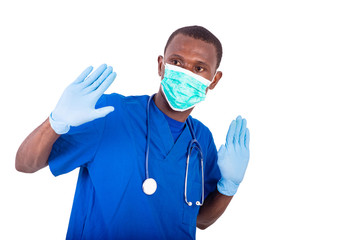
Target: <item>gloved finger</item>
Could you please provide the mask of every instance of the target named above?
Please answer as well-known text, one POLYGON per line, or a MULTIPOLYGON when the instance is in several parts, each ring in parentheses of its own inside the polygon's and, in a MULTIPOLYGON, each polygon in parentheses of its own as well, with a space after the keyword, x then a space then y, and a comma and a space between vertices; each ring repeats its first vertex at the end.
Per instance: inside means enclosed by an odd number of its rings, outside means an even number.
MULTIPOLYGON (((242 134, 246 134, 245 133, 247 126, 247 121, 244 117, 244 119, 242 119, 242 124, 240 133, 240 137, 242 134)), ((239 138, 241 139, 238 140, 241 141, 244 143, 244 139, 239 138)))
POLYGON ((96 95, 97 96, 99 97, 105 92, 115 79, 116 77, 116 73, 114 72, 112 72, 100 85, 94 92, 96 95))
POLYGON ((235 134, 236 122, 237 121, 233 120, 230 125, 227 135, 226 140, 226 144, 224 145, 228 146, 229 144, 233 144, 234 134, 235 134))
POLYGON ((103 64, 97 68, 89 77, 84 80, 82 84, 83 84, 83 87, 86 87, 90 85, 96 80, 98 79, 100 75, 104 72, 107 67, 107 65, 105 64, 103 64))
POLYGON ((240 132, 240 140, 238 144, 240 144, 240 147, 243 148, 245 147, 245 131, 246 130, 240 132))
POLYGON ((234 137, 234 143, 239 143, 240 141, 240 136, 242 125, 242 117, 239 115, 236 119, 236 125, 234 137))
POLYGON ((94 116, 93 114, 94 119, 95 119, 99 118, 104 117, 111 112, 114 111, 114 107, 112 106, 106 106, 108 107, 104 107, 99 109, 95 109, 94 112, 94 116))
POLYGON ((227 148, 223 145, 222 144, 218 152, 218 165, 221 165, 223 161, 225 155, 226 149, 227 148))
POLYGON ((86 68, 76 79, 73 83, 79 83, 83 81, 91 72, 94 69, 92 68, 94 67, 90 66, 86 68))
POLYGON ((249 130, 250 129, 246 128, 245 135, 245 145, 246 149, 249 149, 250 133, 249 130))
POLYGON ((99 78, 90 85, 87 88, 86 86, 86 91, 89 92, 96 90, 101 83, 112 73, 113 68, 110 65, 109 68, 108 66, 104 72, 103 72, 99 78))

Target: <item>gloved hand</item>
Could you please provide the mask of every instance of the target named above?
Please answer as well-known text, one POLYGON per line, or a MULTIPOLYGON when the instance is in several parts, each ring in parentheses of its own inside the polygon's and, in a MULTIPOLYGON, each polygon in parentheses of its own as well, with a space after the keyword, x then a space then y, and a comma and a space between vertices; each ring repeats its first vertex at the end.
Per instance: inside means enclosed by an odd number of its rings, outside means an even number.
POLYGON ((233 120, 229 128, 226 139, 226 144, 221 146, 218 152, 218 164, 221 174, 221 178, 217 184, 217 188, 219 192, 225 195, 229 196, 233 196, 236 192, 239 185, 243 179, 248 164, 249 158, 249 146, 250 134, 248 128, 246 127, 247 123, 246 119, 242 119, 239 115, 236 120, 237 121, 233 120))
POLYGON ((116 72, 112 72, 112 67, 103 64, 87 78, 93 69, 91 66, 85 69, 77 79, 65 89, 55 108, 50 115, 49 119, 51 126, 57 134, 64 134, 68 132, 71 126, 77 126, 105 116, 110 112, 114 111, 114 107, 111 106, 95 109, 96 102, 111 84, 114 80, 116 76, 116 72))

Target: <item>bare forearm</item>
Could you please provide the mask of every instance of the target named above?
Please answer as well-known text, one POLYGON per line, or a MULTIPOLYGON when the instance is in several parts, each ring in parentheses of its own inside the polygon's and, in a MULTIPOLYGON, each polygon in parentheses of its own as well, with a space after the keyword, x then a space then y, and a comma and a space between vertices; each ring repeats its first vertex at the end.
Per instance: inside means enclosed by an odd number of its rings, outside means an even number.
POLYGON ((56 134, 50 125, 49 119, 46 119, 43 123, 30 134, 23 142, 19 148, 17 152, 16 157, 15 166, 18 171, 27 173, 31 173, 35 172, 48 165, 48 158, 50 154, 53 145, 60 135, 56 134))
POLYGON ((218 218, 222 215, 229 204, 232 198, 232 196, 227 196, 220 193, 216 190, 215 191, 208 195, 208 196, 204 202, 203 206, 200 208, 199 213, 197 217, 197 227, 201 229, 205 229, 215 222, 218 218))

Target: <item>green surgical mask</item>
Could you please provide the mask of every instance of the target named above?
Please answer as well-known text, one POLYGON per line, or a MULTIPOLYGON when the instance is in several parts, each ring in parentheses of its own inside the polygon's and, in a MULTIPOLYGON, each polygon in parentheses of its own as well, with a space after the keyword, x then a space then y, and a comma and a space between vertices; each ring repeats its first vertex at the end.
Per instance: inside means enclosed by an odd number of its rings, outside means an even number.
POLYGON ((165 68, 164 77, 161 82, 161 88, 169 105, 175 111, 184 111, 189 109, 193 107, 198 103, 205 100, 207 86, 208 87, 212 82, 190 71, 180 67, 173 65, 165 64, 165 68))

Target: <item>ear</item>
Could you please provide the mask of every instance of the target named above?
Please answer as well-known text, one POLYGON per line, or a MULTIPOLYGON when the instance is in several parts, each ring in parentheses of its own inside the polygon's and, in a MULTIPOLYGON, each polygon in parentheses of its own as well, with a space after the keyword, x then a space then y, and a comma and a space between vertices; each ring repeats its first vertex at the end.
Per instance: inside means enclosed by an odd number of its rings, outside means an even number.
POLYGON ((159 55, 158 58, 158 71, 159 77, 160 75, 162 80, 164 73, 164 71, 163 56, 159 55))
POLYGON ((215 76, 213 82, 209 85, 208 89, 213 90, 217 84, 220 80, 222 76, 222 72, 220 71, 218 71, 215 76))

